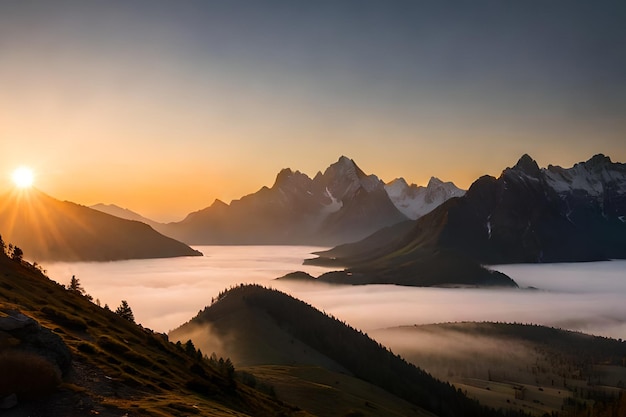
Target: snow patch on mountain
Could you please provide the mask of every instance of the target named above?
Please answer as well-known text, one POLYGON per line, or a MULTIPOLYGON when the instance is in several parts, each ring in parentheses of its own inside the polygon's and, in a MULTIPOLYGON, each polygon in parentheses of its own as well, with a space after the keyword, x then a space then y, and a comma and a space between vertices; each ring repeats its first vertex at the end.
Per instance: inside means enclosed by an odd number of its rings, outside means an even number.
POLYGON ((384 186, 389 197, 399 211, 409 218, 414 220, 430 212, 450 198, 463 196, 465 191, 457 187, 451 182, 444 182, 432 176, 426 187, 420 186, 413 184, 409 185, 404 178, 398 178, 390 182, 384 186))
POLYGON ((626 167, 622 164, 612 164, 609 158, 602 155, 596 155, 588 161, 579 163, 568 169, 563 168, 556 166, 549 165, 547 169, 542 170, 550 187, 560 194, 571 194, 575 192, 583 192, 593 197, 602 199, 609 186, 618 194, 626 194, 626 167))
POLYGON ((326 214, 333 213, 338 211, 342 208, 343 204, 343 203, 334 197, 328 188, 325 189, 325 194, 331 201, 331 203, 327 204, 323 209, 323 213, 326 214))

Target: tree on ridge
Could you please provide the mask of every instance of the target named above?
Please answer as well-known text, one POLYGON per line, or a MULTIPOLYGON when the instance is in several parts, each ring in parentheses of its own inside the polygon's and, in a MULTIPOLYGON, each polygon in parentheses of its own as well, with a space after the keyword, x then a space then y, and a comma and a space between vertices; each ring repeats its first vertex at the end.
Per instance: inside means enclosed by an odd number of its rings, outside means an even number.
POLYGON ((116 309, 115 313, 119 315, 121 317, 133 323, 135 323, 134 315, 131 308, 126 300, 122 300, 120 306, 116 309))

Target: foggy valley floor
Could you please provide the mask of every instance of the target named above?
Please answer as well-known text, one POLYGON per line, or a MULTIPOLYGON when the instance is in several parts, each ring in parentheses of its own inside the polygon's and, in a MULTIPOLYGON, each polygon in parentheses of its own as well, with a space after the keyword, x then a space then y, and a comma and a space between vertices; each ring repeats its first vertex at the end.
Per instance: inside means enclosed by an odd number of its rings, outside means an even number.
POLYGON ((154 330, 166 332, 185 322, 208 304, 221 290, 240 283, 257 283, 277 288, 365 331, 405 325, 463 321, 482 321, 534 323, 622 339, 626 333, 626 306, 622 303, 626 290, 626 261, 521 265, 500 265, 492 268, 508 274, 522 289, 438 288, 420 288, 389 285, 341 286, 274 281, 278 277, 295 270, 302 270, 316 276, 329 269, 301 264, 313 252, 324 248, 301 246, 198 246, 205 256, 195 257, 91 263, 53 263, 44 265, 50 278, 64 284, 69 283, 72 275, 76 276, 90 295, 113 308, 123 299, 129 302, 139 323, 154 330))

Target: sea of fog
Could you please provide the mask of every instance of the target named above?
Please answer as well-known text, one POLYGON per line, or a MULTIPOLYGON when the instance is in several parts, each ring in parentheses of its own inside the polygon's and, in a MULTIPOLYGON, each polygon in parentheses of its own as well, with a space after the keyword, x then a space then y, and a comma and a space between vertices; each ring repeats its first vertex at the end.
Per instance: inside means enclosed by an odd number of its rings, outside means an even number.
POLYGON ((301 246, 198 246, 205 256, 162 259, 121 261, 98 263, 52 263, 43 265, 49 277, 62 284, 68 284, 73 274, 77 277, 86 291, 101 302, 115 309, 123 298, 128 301, 138 323, 157 331, 167 332, 192 318, 223 290, 240 283, 257 283, 282 290, 364 331, 394 326, 459 321, 493 321, 543 324, 626 340, 626 261, 528 265, 500 265, 492 267, 515 279, 522 289, 477 289, 421 288, 384 285, 358 286, 336 286, 312 283, 306 284, 273 280, 289 272, 302 270, 317 276, 329 269, 302 265, 303 259, 311 257, 311 253, 325 248, 301 246))

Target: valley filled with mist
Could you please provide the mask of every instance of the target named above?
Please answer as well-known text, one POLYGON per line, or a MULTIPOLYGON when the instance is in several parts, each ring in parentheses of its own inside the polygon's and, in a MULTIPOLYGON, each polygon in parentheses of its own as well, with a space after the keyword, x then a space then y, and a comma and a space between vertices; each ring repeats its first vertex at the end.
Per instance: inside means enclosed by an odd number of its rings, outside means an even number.
POLYGON ((322 248, 301 246, 199 246, 194 248, 204 253, 204 257, 189 257, 147 260, 134 260, 100 263, 51 263, 46 265, 48 275, 59 283, 67 284, 72 276, 79 278, 87 292, 104 304, 114 307, 123 299, 128 300, 138 321, 151 329, 166 332, 180 325, 206 306, 223 290, 244 283, 254 283, 282 290, 365 331, 405 325, 466 321, 485 321, 539 324, 621 339, 626 332, 626 305, 622 302, 626 290, 626 261, 621 260, 600 262, 529 265, 499 265, 492 268, 506 273, 518 283, 521 288, 426 288, 386 285, 350 286, 275 280, 290 272, 303 270, 315 275, 327 272, 328 268, 302 264, 303 260, 322 248))

